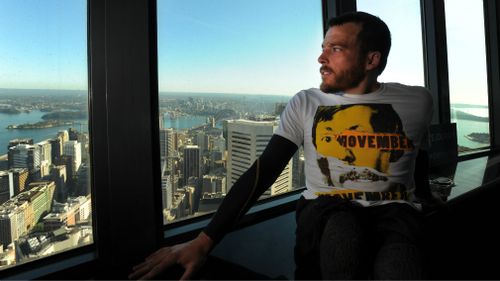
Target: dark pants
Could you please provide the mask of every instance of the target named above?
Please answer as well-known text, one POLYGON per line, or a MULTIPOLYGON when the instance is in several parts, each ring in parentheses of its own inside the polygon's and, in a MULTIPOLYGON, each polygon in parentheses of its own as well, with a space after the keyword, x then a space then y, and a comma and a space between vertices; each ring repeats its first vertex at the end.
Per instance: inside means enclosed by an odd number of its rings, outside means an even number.
POLYGON ((295 276, 296 280, 314 279, 424 279, 419 243, 421 235, 421 214, 407 204, 395 203, 372 207, 361 207, 353 204, 347 200, 325 196, 321 196, 314 200, 298 199, 296 218, 297 222, 295 254, 296 269, 295 276))

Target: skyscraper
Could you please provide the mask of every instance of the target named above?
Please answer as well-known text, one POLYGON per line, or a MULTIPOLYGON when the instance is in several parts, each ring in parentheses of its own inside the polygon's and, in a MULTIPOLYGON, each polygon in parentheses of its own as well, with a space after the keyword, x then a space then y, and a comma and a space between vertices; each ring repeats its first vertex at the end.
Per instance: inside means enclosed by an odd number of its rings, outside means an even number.
POLYGON ((200 150, 199 146, 195 145, 185 145, 183 152, 183 179, 184 179, 183 183, 186 184, 188 183, 190 177, 195 177, 199 179, 200 177, 200 170, 201 172, 200 165, 200 150))
MULTIPOLYGON (((262 153, 277 127, 277 121, 261 121, 239 120, 230 120, 227 124, 228 146, 227 177, 228 192, 237 179, 249 168, 262 153)), ((290 161, 270 189, 265 192, 263 196, 270 196, 286 192, 292 190, 292 161, 290 161)))
POLYGON ((48 141, 43 141, 35 144, 35 145, 39 147, 40 153, 40 161, 47 161, 49 165, 52 163, 52 146, 50 142, 48 141))
POLYGON ((65 155, 72 156, 73 160, 73 165, 72 167, 73 173, 76 173, 80 167, 81 163, 81 145, 82 144, 77 141, 73 140, 65 142, 64 141, 63 150, 63 155, 65 155))
POLYGON ((173 157, 172 159, 174 152, 174 132, 172 128, 167 128, 169 129, 160 129, 160 153, 162 164, 165 163, 165 170, 169 173, 171 173, 173 168, 173 157))
POLYGON ((28 168, 31 173, 40 169, 40 151, 39 147, 31 145, 25 144, 19 144, 9 148, 8 155, 9 168, 28 168))

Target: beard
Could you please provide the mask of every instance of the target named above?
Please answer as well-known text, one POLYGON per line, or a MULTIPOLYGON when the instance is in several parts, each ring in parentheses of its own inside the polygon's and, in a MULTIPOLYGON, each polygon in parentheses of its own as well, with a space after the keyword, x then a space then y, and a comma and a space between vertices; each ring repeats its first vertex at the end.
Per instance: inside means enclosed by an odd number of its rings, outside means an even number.
POLYGON ((341 71, 335 71, 328 67, 324 66, 321 68, 325 68, 331 72, 334 76, 334 81, 328 84, 324 79, 320 86, 321 91, 328 93, 340 92, 358 86, 363 79, 364 79, 366 75, 364 70, 364 66, 362 62, 358 61, 354 67, 349 70, 341 71))

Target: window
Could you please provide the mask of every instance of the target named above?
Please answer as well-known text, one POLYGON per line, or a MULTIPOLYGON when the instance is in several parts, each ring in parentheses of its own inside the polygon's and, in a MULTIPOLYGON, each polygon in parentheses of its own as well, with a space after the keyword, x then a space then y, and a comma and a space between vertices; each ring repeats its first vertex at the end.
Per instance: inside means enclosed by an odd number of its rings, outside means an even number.
POLYGON ((384 0, 380 1, 364 0, 357 0, 357 10, 364 11, 376 15, 386 22, 391 32, 392 40, 392 44, 386 68, 379 78, 379 81, 388 82, 397 82, 410 85, 425 86, 423 59, 423 51, 420 4, 420 0, 384 0))
POLYGON ((87 2, 82 0, 64 1, 2 0, 0 4, 0 111, 0 270, 93 243, 90 189, 90 173, 88 117, 87 34, 87 2))
POLYGON ((484 22, 483 1, 458 1, 445 1, 446 28, 450 95, 451 113, 451 121, 457 124, 457 140, 459 147, 459 153, 467 152, 489 147, 490 141, 488 107, 488 95, 485 38, 484 22))
MULTIPOLYGON (((158 0, 158 44, 160 135, 162 177, 163 213, 165 223, 171 222, 214 211, 234 183, 262 152, 277 126, 276 119, 290 98, 300 90, 319 86, 320 82, 318 58, 323 35, 321 1, 300 0, 254 1, 238 1, 224 0, 215 2, 158 0)), ((290 162, 276 182, 263 197, 281 194, 303 186, 303 173, 294 171, 302 171, 302 160, 300 150, 290 162)))

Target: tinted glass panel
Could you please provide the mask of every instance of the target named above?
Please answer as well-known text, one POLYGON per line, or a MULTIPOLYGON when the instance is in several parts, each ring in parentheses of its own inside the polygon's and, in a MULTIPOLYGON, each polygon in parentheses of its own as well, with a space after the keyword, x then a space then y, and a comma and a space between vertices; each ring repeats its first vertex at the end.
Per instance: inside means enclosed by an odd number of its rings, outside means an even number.
POLYGON ((87 2, 80 0, 65 1, 55 0, 38 1, 32 0, 1 0, 0 6, 0 270, 22 263, 92 243, 89 151, 87 65, 87 2))
MULTIPOLYGON (((163 213, 165 223, 179 220, 214 211, 236 180, 255 160, 262 152, 277 125, 277 119, 284 106, 293 95, 303 89, 319 86, 320 80, 317 58, 321 52, 322 34, 322 14, 321 1, 302 0, 212 1, 188 1, 158 0, 158 41, 160 105, 160 137, 162 169, 163 213)), ((276 182, 263 197, 281 194, 303 186, 303 163, 300 150, 290 162, 276 182)))

